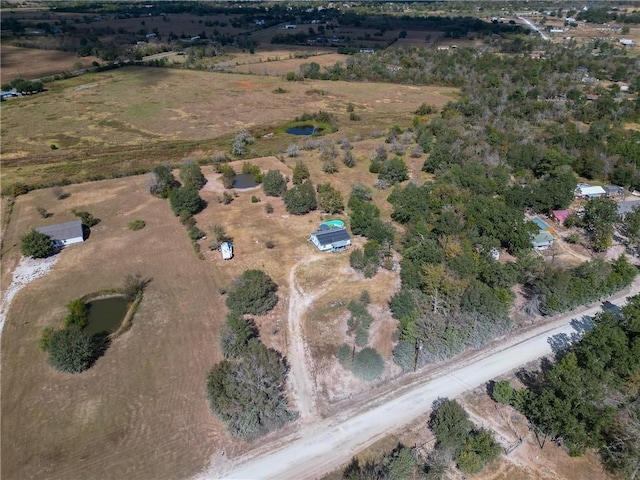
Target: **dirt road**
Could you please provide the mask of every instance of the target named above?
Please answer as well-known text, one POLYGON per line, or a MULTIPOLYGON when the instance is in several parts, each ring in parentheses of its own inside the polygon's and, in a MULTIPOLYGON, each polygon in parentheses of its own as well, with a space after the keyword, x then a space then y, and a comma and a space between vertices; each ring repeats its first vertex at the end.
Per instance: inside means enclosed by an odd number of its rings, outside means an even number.
POLYGON ((290 289, 288 319, 289 345, 287 358, 290 366, 289 379, 297 410, 303 423, 309 422, 317 417, 317 410, 315 404, 315 395, 312 377, 309 372, 309 357, 307 352, 302 323, 306 311, 313 303, 317 294, 308 294, 302 291, 296 280, 296 272, 300 267, 322 258, 321 256, 312 256, 296 264, 291 270, 289 277, 289 283, 290 289))
MULTIPOLYGON (((547 354, 551 353, 550 336, 580 334, 571 324, 572 320, 595 314, 601 309, 601 303, 588 307, 584 307, 555 319, 551 322, 480 350, 455 362, 454 367, 427 372, 407 387, 400 388, 381 397, 373 398, 363 407, 346 411, 313 424, 307 424, 297 432, 275 443, 258 448, 246 456, 234 460, 235 466, 222 471, 214 465, 211 470, 202 474, 199 478, 265 479, 270 478, 286 479, 315 478, 344 464, 357 452, 389 433, 396 431, 416 418, 428 412, 434 400, 439 397, 455 397, 488 381, 547 354)), ((630 288, 610 299, 612 303, 623 304, 626 297, 640 293, 640 279, 636 279, 630 288)))

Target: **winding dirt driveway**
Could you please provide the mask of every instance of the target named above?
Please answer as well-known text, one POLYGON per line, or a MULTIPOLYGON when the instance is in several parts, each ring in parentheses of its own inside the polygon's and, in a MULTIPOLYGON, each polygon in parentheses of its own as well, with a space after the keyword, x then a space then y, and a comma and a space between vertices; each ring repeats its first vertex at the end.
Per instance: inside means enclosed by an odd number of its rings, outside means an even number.
MULTIPOLYGON (((387 434, 398 430, 416 418, 428 412, 437 397, 455 397, 536 359, 552 353, 551 338, 555 336, 569 337, 581 334, 580 328, 575 329, 572 320, 596 314, 601 308, 600 302, 580 308, 507 338, 499 339, 481 350, 471 351, 447 364, 433 367, 430 371, 424 370, 404 383, 395 383, 385 392, 372 396, 363 404, 340 412, 333 416, 323 419, 315 418, 314 400, 305 401, 303 395, 313 395, 313 388, 306 374, 307 366, 304 347, 301 325, 296 320, 313 302, 313 297, 307 297, 292 283, 292 294, 290 324, 293 333, 291 346, 292 382, 304 422, 299 430, 273 442, 263 445, 223 466, 213 464, 210 470, 199 475, 198 478, 283 479, 316 478, 344 464, 356 453, 387 434)), ((627 297, 640 293, 640 276, 630 287, 610 298, 612 303, 623 304, 627 297)), ((295 281, 295 270, 291 278, 295 281)))
POLYGON ((304 339, 303 320, 305 313, 312 305, 321 292, 305 293, 296 281, 296 274, 299 268, 321 259, 321 255, 314 255, 298 262, 291 270, 289 277, 290 293, 289 299, 288 320, 289 346, 287 354, 288 360, 290 366, 289 379, 292 394, 303 425, 318 418, 318 413, 315 402, 316 396, 314 382, 310 370, 310 356, 304 339))

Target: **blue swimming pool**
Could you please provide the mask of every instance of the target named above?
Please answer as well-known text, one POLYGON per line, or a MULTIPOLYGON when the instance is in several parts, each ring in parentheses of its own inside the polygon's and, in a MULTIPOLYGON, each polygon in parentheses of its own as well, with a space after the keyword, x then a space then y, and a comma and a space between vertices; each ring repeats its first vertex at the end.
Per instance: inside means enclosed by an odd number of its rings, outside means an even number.
POLYGON ((550 227, 549 226, 546 222, 541 219, 537 217, 533 217, 532 220, 532 222, 536 224, 541 230, 546 230, 550 227))

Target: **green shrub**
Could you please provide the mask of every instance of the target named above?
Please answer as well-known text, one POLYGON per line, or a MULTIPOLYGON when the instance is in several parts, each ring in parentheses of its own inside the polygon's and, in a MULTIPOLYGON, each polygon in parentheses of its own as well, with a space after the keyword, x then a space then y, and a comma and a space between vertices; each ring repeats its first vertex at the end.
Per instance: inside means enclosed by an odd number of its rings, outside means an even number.
POLYGON ((242 357, 246 352, 250 341, 259 337, 258 329, 255 323, 252 319, 246 319, 241 315, 236 312, 232 311, 227 314, 226 322, 220 335, 220 344, 222 352, 225 358, 232 359, 242 357))
POLYGON ((251 199, 251 203, 258 203, 260 202, 260 198, 256 196, 252 196, 251 199))
POLYGON ((48 349, 49 345, 49 341, 52 335, 55 331, 56 330, 52 327, 47 327, 43 329, 41 336, 38 342, 38 346, 39 348, 42 352, 46 352, 48 349))
POLYGON ((67 303, 66 307, 68 312, 65 318, 64 323, 65 327, 76 326, 80 328, 84 328, 88 323, 88 305, 84 300, 80 299, 76 299, 67 303))
POLYGON ((311 183, 308 181, 304 183, 293 187, 284 194, 284 201, 287 212, 296 215, 302 215, 314 210, 317 208, 317 200, 315 191, 311 183))
POLYGON ((355 376, 366 381, 373 381, 380 377, 384 370, 384 361, 381 355, 374 349, 370 347, 367 347, 356 353, 353 359, 353 365, 352 370, 355 376))
POLYGON ((287 183, 286 180, 280 171, 276 170, 270 170, 264 175, 262 184, 265 195, 270 196, 282 196, 286 191, 286 187, 287 183))
POLYGON ((277 291, 278 287, 269 276, 260 270, 246 270, 243 274, 234 281, 228 291, 226 301, 227 307, 242 314, 254 314, 258 315, 265 314, 275 306, 278 302, 277 291))
POLYGON ((205 232, 201 230, 201 229, 194 225, 188 229, 188 234, 190 239, 194 240, 198 240, 206 236, 205 232))
POLYGON ((176 216, 180 216, 183 212, 190 216, 200 212, 204 207, 204 202, 199 195, 197 190, 191 187, 182 187, 170 191, 169 196, 170 204, 173 211, 176 216))
POLYGON ((128 228, 133 231, 141 230, 142 229, 146 226, 146 222, 142 220, 135 220, 128 223, 128 228))
POLYGON ((62 372, 71 373, 78 373, 90 368, 98 357, 100 352, 99 344, 93 337, 85 333, 81 328, 76 325, 69 326, 71 327, 56 331, 49 337, 47 350, 49 355, 48 362, 53 368, 62 372))
POLYGON ((493 384, 491 392, 491 397, 497 402, 503 404, 510 404, 513 397, 514 391, 512 386, 508 380, 504 380, 493 384))
POLYGON ((336 356, 341 366, 347 370, 351 371, 353 363, 353 348, 344 342, 338 349, 336 353, 336 356))
POLYGON ((54 248, 52 239, 48 236, 33 229, 21 237, 20 242, 20 250, 23 255, 34 258, 46 258, 54 253, 54 248))
POLYGON ((90 228, 98 224, 101 220, 95 217, 90 213, 86 211, 80 211, 72 208, 72 213, 77 217, 81 219, 83 225, 90 228))
POLYGON ((201 169, 199 165, 191 162, 187 162, 180 166, 180 178, 182 182, 183 186, 190 187, 199 190, 205 185, 207 181, 205 177, 202 173, 201 169))

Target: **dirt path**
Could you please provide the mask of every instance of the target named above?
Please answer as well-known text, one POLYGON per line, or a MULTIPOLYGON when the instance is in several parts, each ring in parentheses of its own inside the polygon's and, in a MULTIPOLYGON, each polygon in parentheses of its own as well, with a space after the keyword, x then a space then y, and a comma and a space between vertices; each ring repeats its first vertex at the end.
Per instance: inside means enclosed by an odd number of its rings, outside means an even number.
MULTIPOLYGON (((278 441, 258 448, 247 455, 234 460, 235 468, 223 471, 215 466, 198 478, 239 478, 246 479, 275 478, 282 479, 315 478, 344 464, 357 452, 389 433, 396 431, 416 418, 427 413, 436 398, 445 396, 453 398, 490 380, 543 356, 551 353, 550 337, 580 333, 572 325, 573 319, 594 315, 602 308, 598 302, 590 306, 585 306, 563 315, 555 317, 543 325, 538 325, 507 339, 499 339, 481 350, 469 352, 449 363, 420 373, 405 384, 396 384, 386 392, 371 398, 363 405, 340 412, 331 417, 304 425, 302 429, 278 441)), ((631 287, 609 299, 612 303, 623 304, 627 297, 640 292, 640 278, 636 278, 631 287)))
POLYGON ((289 301, 288 320, 289 348, 287 354, 290 367, 289 378, 292 394, 302 422, 307 423, 317 419, 318 413, 315 402, 316 396, 314 385, 310 370, 310 356, 304 338, 303 320, 306 312, 311 306, 320 292, 304 293, 296 281, 296 273, 300 267, 305 266, 322 258, 322 256, 314 255, 299 262, 292 268, 289 277, 290 292, 289 301))

